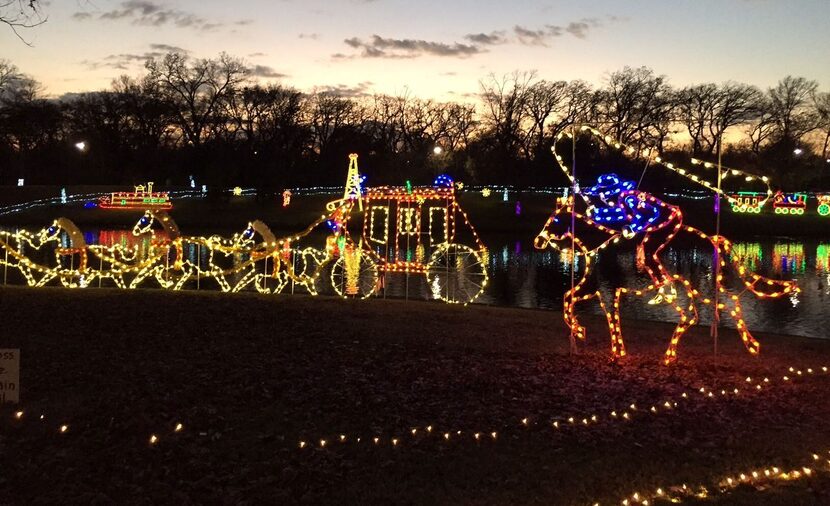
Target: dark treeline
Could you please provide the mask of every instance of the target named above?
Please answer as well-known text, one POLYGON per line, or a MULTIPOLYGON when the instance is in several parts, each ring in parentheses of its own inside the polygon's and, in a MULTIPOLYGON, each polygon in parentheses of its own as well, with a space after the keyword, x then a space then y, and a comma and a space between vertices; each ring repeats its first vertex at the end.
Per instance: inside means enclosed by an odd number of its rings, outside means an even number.
MULTIPOLYGON (((678 89, 648 68, 626 68, 609 74, 598 89, 583 81, 548 81, 531 72, 482 79, 476 103, 437 102, 404 95, 347 95, 326 91, 301 92, 283 84, 262 85, 253 82, 244 61, 224 54, 215 59, 196 60, 175 52, 159 60, 146 61, 144 76, 120 76, 107 91, 66 95, 58 99, 44 97, 39 84, 6 61, 0 61, 0 184, 12 184, 21 177, 29 184, 127 184, 149 179, 168 184, 185 185, 190 175, 212 187, 251 186, 264 189, 313 184, 342 184, 349 152, 361 153, 361 167, 373 184, 425 183, 443 171, 470 183, 500 183, 520 186, 562 184, 549 148, 556 134, 574 124, 591 123, 615 138, 638 147, 656 146, 668 156, 687 161, 690 155, 715 162, 721 137, 725 164, 772 177, 777 186, 790 189, 817 189, 830 183, 830 93, 819 91, 816 82, 799 77, 785 77, 773 88, 762 90, 743 83, 701 84, 678 89)), ((579 151, 590 149, 588 143, 580 143, 579 151)))

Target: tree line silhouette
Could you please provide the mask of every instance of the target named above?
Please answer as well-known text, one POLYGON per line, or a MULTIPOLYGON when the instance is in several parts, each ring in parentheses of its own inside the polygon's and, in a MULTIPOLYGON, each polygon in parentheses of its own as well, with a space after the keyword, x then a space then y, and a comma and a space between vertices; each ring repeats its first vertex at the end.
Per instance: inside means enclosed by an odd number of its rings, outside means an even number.
MULTIPOLYGON (((789 75, 767 90, 738 82, 708 83, 676 88, 650 68, 625 68, 609 73, 598 88, 582 80, 552 82, 527 71, 481 79, 479 93, 468 102, 442 102, 416 98, 406 93, 396 96, 317 89, 306 93, 284 84, 258 84, 243 60, 224 54, 212 59, 194 59, 172 52, 161 59, 148 59, 143 76, 120 76, 108 90, 46 98, 38 82, 19 71, 11 62, 0 60, 0 184, 13 184, 21 177, 29 184, 127 184, 149 179, 171 185, 186 185, 190 176, 211 187, 249 186, 267 190, 290 186, 342 184, 348 152, 361 153, 361 168, 374 184, 426 183, 441 172, 474 184, 507 184, 521 187, 563 184, 550 151, 555 135, 575 124, 590 123, 618 140, 639 148, 656 147, 668 158, 686 161, 691 156, 715 162, 721 143, 724 163, 770 176, 778 186, 789 189, 820 189, 830 184, 830 93, 819 91, 817 82, 789 75)), ((588 157, 589 143, 579 143, 577 156, 588 157)))

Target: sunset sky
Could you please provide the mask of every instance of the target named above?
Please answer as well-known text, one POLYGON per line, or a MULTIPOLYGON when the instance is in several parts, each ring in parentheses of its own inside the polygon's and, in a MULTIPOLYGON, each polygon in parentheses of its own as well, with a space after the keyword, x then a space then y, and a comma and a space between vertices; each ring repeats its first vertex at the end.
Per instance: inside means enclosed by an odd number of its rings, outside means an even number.
POLYGON ((594 0, 572 1, 546 0, 328 0, 167 1, 163 0, 59 0, 43 6, 48 22, 23 34, 33 47, 22 44, 8 28, 0 27, 0 55, 43 83, 48 94, 106 89, 113 78, 124 73, 141 74, 144 58, 178 48, 195 57, 212 57, 223 51, 247 60, 261 80, 280 80, 304 90, 328 87, 355 94, 371 92, 396 93, 408 90, 417 97, 458 100, 478 90, 478 81, 490 73, 502 74, 516 70, 536 70, 540 77, 553 80, 581 78, 598 85, 608 72, 627 66, 649 66, 678 86, 700 82, 735 80, 768 87, 787 74, 818 80, 823 90, 830 89, 830 0, 594 0))

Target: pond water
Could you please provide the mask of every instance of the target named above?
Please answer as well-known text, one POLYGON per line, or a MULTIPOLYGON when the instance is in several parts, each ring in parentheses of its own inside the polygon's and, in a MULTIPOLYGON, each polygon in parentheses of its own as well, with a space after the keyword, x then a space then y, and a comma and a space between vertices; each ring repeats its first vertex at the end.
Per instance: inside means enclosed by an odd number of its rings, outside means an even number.
MULTIPOLYGON (((765 238, 754 241, 733 243, 733 251, 747 268, 758 274, 775 279, 795 279, 802 291, 796 296, 761 300, 748 291, 741 294, 744 316, 750 330, 823 338, 830 337, 830 244, 813 241, 794 241, 765 238)), ((570 287, 571 258, 556 251, 539 251, 524 243, 512 242, 492 249, 489 261, 492 283, 477 302, 489 304, 531 308, 550 308, 561 309, 563 296, 570 287)), ((632 298, 623 300, 622 317, 677 322, 677 314, 664 304, 650 306, 645 299, 632 298)), ((681 249, 668 248, 665 258, 677 265, 692 265, 704 258, 711 257, 713 251, 700 246, 681 249)), ((695 287, 713 286, 711 270, 683 271, 695 287)), ((636 273, 636 263, 633 253, 617 257, 617 263, 624 274, 634 278, 636 273)), ((583 303, 579 310, 601 315, 599 304, 592 301, 583 303)), ((701 311, 701 323, 711 323, 711 314, 707 311, 701 311)), ((734 323, 722 315, 721 320, 724 325, 734 327, 734 323)))
MULTIPOLYGON (((830 336, 830 243, 811 240, 798 241, 770 238, 734 243, 734 253, 740 256, 742 263, 753 272, 775 279, 796 279, 802 291, 797 296, 760 300, 748 291, 741 294, 745 318, 750 330, 823 338, 830 336)), ((571 283, 571 257, 554 250, 536 251, 529 242, 490 239, 489 252, 485 260, 490 279, 484 291, 475 304, 562 310, 563 295, 571 283)), ((683 272, 696 287, 712 286, 711 270, 706 268, 688 268, 711 256, 711 248, 690 245, 679 249, 668 249, 664 258, 678 266, 688 266, 683 272)), ((385 289, 378 296, 415 299, 433 299, 433 290, 422 275, 389 274, 384 282, 385 289)), ((623 319, 630 318, 677 322, 677 315, 666 305, 649 305, 646 299, 625 299, 622 306, 623 319)), ((84 231, 85 240, 90 244, 142 244, 129 231, 115 230, 84 231)), ((619 269, 618 276, 637 277, 634 253, 616 254, 616 265, 619 269)), ((589 301, 580 306, 580 311, 601 314, 598 303, 589 301)), ((193 260, 200 254, 194 248, 183 253, 193 260)), ((705 309, 701 314, 701 322, 707 324, 711 316, 705 309)), ((723 325, 734 327, 734 323, 727 318, 722 318, 723 325)))

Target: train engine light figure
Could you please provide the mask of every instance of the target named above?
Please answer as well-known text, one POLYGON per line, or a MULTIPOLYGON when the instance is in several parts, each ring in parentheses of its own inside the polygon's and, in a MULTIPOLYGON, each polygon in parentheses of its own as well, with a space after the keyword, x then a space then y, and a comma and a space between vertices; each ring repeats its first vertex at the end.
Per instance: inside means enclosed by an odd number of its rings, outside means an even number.
POLYGON ((798 193, 786 194, 780 191, 778 191, 773 198, 773 204, 774 212, 777 214, 803 215, 806 209, 807 194, 803 193, 798 193))

